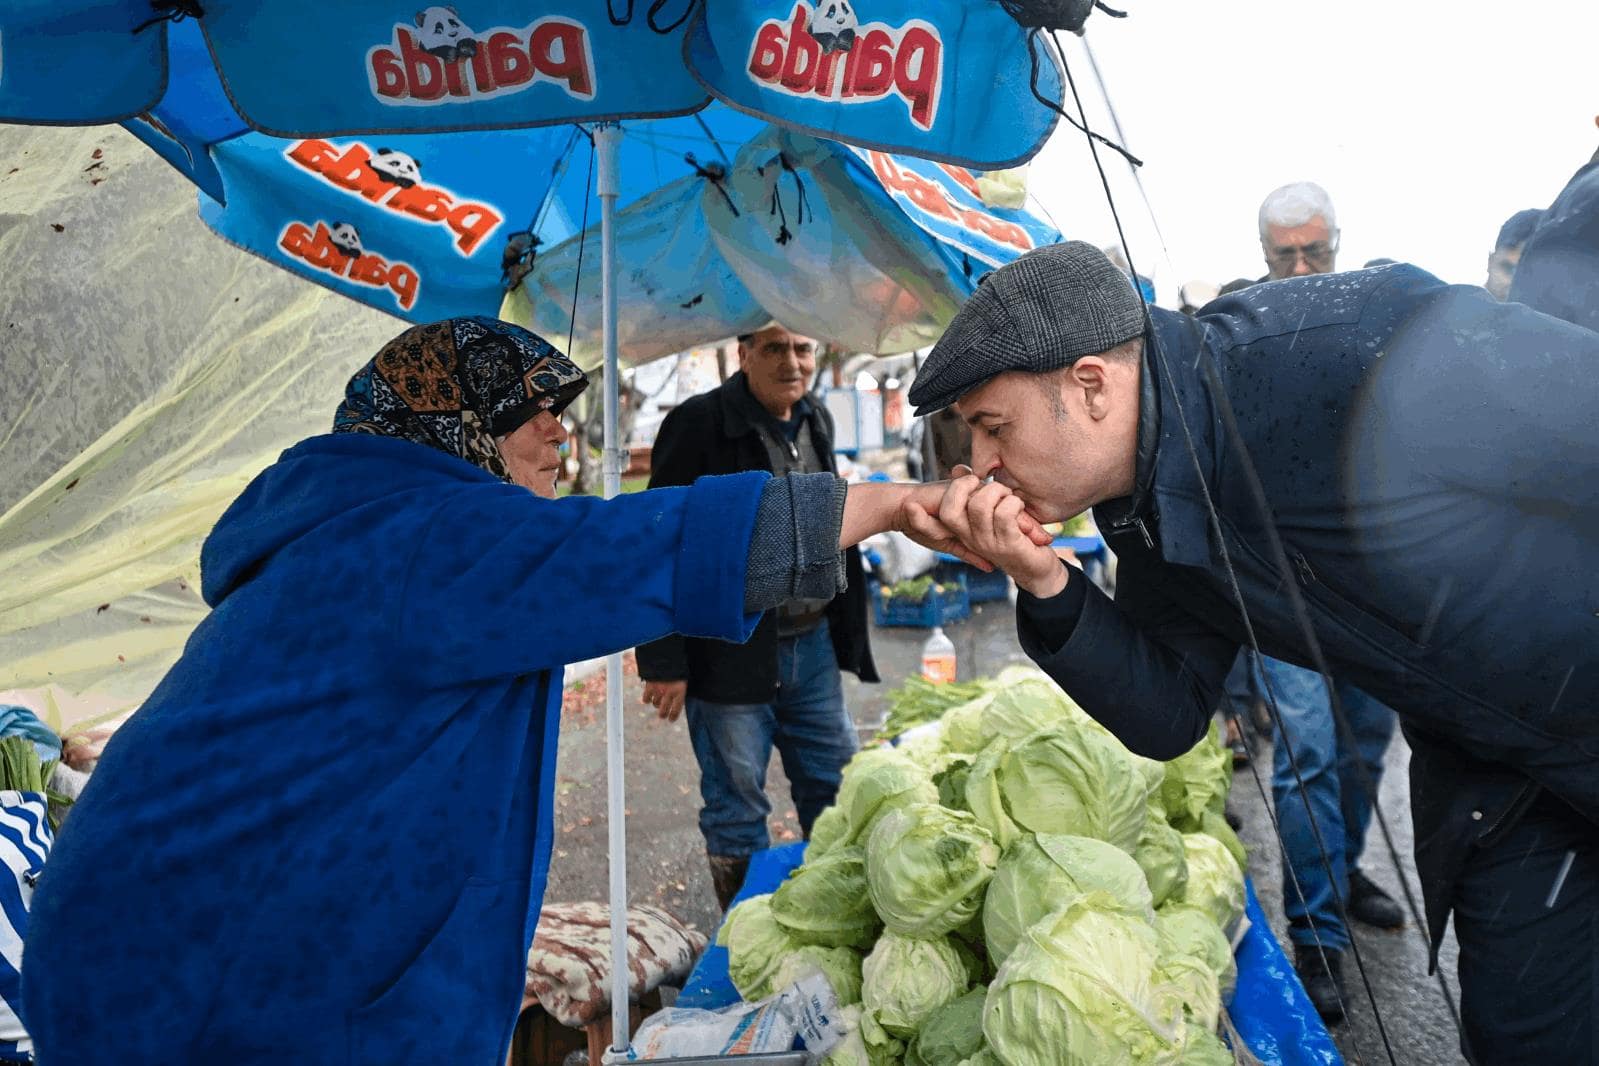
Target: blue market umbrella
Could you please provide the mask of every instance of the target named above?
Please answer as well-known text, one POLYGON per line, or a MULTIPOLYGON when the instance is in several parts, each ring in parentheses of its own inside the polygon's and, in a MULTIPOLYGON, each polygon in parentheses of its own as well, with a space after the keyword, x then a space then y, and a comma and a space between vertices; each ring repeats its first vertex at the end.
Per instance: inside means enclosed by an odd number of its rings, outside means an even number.
POLYGON ((689 114, 717 98, 759 117, 835 140, 989 169, 1019 165, 1038 150, 1054 125, 1062 78, 1045 50, 1031 48, 1035 9, 1062 26, 1079 29, 1092 4, 1086 0, 651 0, 458 0, 454 5, 401 5, 388 0, 341 0, 337 4, 271 3, 252 0, 11 0, 0 17, 5 77, 0 82, 0 121, 88 124, 128 121, 152 112, 195 72, 185 43, 172 39, 168 24, 191 18, 204 29, 203 58, 243 122, 261 132, 287 137, 455 132, 689 114))
MULTIPOLYGON (((982 272, 1059 235, 1026 211, 992 207, 978 194, 978 176, 965 168, 830 142, 773 126, 718 103, 689 116, 623 122, 616 164, 618 301, 629 313, 619 325, 622 360, 637 362, 748 329, 774 316, 852 350, 889 353, 931 344, 982 272)), ((233 111, 193 21, 169 29, 173 82, 160 106, 126 126, 198 185, 203 219, 224 238, 306 278, 413 322, 498 312, 507 286, 527 274, 506 305, 509 314, 553 337, 568 337, 573 355, 590 366, 602 361, 600 234, 575 238, 589 220, 596 137, 581 125, 400 135, 285 138, 253 131, 233 111)))
MULTIPOLYGON (((984 200, 976 175, 962 168, 844 145, 765 125, 754 136, 713 161, 675 162, 681 176, 628 201, 623 195, 613 225, 620 266, 612 283, 626 314, 618 317, 618 351, 623 361, 636 362, 756 328, 771 318, 850 351, 892 354, 931 345, 983 274, 1032 248, 1060 239, 1054 227, 1025 210, 993 206, 984 200)), ((552 336, 569 333, 573 357, 592 363, 603 349, 602 276, 591 267, 602 256, 600 234, 591 229, 552 246, 541 241, 521 282, 509 292, 502 314, 552 336)), ((681 141, 658 121, 624 133, 623 146, 681 156, 681 141)))

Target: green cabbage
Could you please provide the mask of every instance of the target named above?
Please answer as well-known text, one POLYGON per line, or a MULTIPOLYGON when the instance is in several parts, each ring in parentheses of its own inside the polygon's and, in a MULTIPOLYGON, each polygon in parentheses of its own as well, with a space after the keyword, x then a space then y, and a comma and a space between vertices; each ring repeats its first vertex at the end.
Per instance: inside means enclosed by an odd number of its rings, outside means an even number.
POLYGON ((1189 1026, 1181 1061, 1184 1066, 1235 1066, 1238 1060, 1215 1033, 1195 1026, 1189 1026))
POLYGON ((1225 846, 1210 835, 1199 833, 1187 833, 1182 836, 1189 873, 1189 877, 1181 901, 1200 907, 1230 940, 1244 911, 1245 892, 1243 871, 1225 846))
POLYGON ((950 938, 919 939, 886 932, 863 963, 863 1006, 876 1022, 891 1035, 906 1038, 912 1037, 926 1020, 938 1009, 966 992, 969 986, 967 964, 950 938))
POLYGON ((997 683, 993 697, 984 710, 981 729, 984 738, 1004 738, 1014 742, 1045 728, 1080 725, 1090 720, 1045 674, 1029 670, 1024 673, 1018 672, 1011 683, 997 683))
POLYGON ((927 1019, 910 1042, 905 1056, 905 1066, 959 1066, 981 1051, 985 1047, 982 1029, 982 1020, 986 990, 979 988, 965 994, 940 1008, 927 1019))
POLYGON ((869 1058, 874 1064, 893 1064, 897 1066, 902 1062, 906 1044, 885 1029, 874 1014, 865 1013, 863 1009, 860 1025, 860 1033, 869 1058))
POLYGON ((990 691, 946 712, 941 720, 943 745, 946 752, 973 755, 984 747, 988 740, 983 731, 983 714, 994 698, 994 692, 990 691))
POLYGON ((877 748, 859 752, 844 769, 836 803, 845 811, 851 831, 844 843, 864 845, 878 818, 894 809, 914 803, 937 803, 937 792, 926 772, 912 760, 890 748, 877 748))
POLYGON ((821 1066, 899 1066, 904 1045, 887 1034, 857 1005, 848 1005, 840 1012, 845 1036, 833 1047, 822 1061, 821 1066))
POLYGON ((1153 974, 1158 992, 1176 1000, 1190 1024, 1212 1032, 1217 1026, 1221 1010, 1221 994, 1216 975, 1200 960, 1191 956, 1173 956, 1159 961, 1153 974))
POLYGON ((818 971, 827 979, 841 1006, 858 1004, 861 998, 862 980, 862 955, 846 947, 825 947, 803 944, 782 960, 776 969, 771 982, 774 991, 788 989, 813 970, 818 971))
POLYGON ((717 941, 728 949, 730 978, 744 1000, 753 1003, 766 998, 776 992, 775 975, 783 960, 801 947, 776 921, 771 910, 771 893, 746 899, 728 911, 717 941))
POLYGON ((1135 1063, 1144 1066, 1176 1066, 1180 1061, 1186 1026, 1179 998, 1161 990, 1153 978, 1158 954, 1155 930, 1148 921, 1100 906, 1096 896, 1084 896, 1029 930, 999 971, 989 989, 984 1014, 984 1036, 997 1057, 1008 1066, 1103 1066, 1115 1063, 1135 1063))
POLYGON ((990 1048, 986 1045, 970 1058, 963 1061, 959 1066, 1005 1066, 990 1048))
POLYGON ((807 862, 815 860, 843 842, 849 834, 849 828, 847 816, 841 807, 835 805, 827 808, 813 822, 807 846, 805 850, 805 858, 807 862))
MULTIPOLYGON (((962 939, 962 933, 968 929, 971 922, 951 935, 950 939, 964 966, 968 982, 973 985, 985 984, 988 973, 988 964, 966 940, 962 939)), ((974 922, 980 923, 980 914, 974 917, 974 922)), ((977 944, 981 944, 980 935, 977 944)))
POLYGON ((965 789, 966 809, 970 811, 1003 849, 1009 848, 1022 832, 1008 813, 1000 785, 1000 768, 1008 749, 1004 740, 994 740, 980 752, 967 773, 965 789))
POLYGON ((833 947, 870 948, 882 926, 868 896, 865 850, 857 846, 837 847, 796 869, 771 897, 771 913, 775 920, 798 942, 833 947))
POLYGON ((1004 811, 1019 826, 1032 832, 1087 836, 1106 841, 1131 854, 1136 850, 1143 827, 1150 787, 1124 748, 1110 735, 1080 726, 1042 730, 1012 745, 999 764, 998 783, 1004 811))
POLYGON ((1230 942, 1206 911, 1190 904, 1173 903, 1156 910, 1155 925, 1160 953, 1163 957, 1190 956, 1203 962, 1216 976, 1223 995, 1229 997, 1236 983, 1236 962, 1230 942))
POLYGON ((1180 833, 1168 824, 1157 803, 1151 802, 1146 811, 1144 825, 1134 857, 1146 877, 1154 905, 1158 907, 1173 897, 1180 895, 1187 882, 1188 874, 1185 853, 1180 833))
POLYGON ((1232 756, 1222 739, 1221 726, 1217 722, 1208 733, 1189 751, 1166 764, 1161 789, 1162 802, 1171 824, 1183 832, 1200 831, 1202 821, 1207 811, 1222 814, 1232 777, 1232 756))
POLYGON ((930 777, 941 765, 947 754, 943 745, 941 724, 937 722, 919 726, 901 735, 895 746, 895 751, 909 759, 918 766, 930 777))
POLYGON ((1105 903, 1148 921, 1152 916, 1152 898, 1142 870, 1125 852, 1103 841, 1084 837, 1044 834, 1024 836, 1004 853, 987 892, 983 912, 985 941, 990 958, 1001 965, 1016 947, 1027 930, 1076 898, 1091 892, 1105 893, 1105 903))
POLYGON ((1233 829, 1227 822, 1224 814, 1211 811, 1207 811, 1201 821, 1199 831, 1213 837, 1223 844, 1241 868, 1247 869, 1247 852, 1233 829))
POLYGON ((966 754, 949 754, 931 776, 938 793, 938 804, 950 810, 969 811, 966 795, 966 785, 974 757, 966 754))
POLYGON ((973 815, 944 809, 934 804, 912 804, 882 816, 867 843, 866 868, 870 901, 889 930, 907 936, 931 937, 947 933, 969 921, 981 909, 984 892, 998 862, 1001 849, 973 815))

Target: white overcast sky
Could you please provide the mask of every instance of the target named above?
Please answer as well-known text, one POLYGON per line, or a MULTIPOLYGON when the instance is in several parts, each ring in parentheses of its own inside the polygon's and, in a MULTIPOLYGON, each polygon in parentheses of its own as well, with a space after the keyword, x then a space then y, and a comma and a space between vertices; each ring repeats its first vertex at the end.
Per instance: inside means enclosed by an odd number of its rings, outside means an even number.
MULTIPOLYGON (((1481 284, 1498 226, 1517 209, 1546 206, 1599 144, 1599 2, 1589 0, 1393 0, 1361 4, 1318 0, 1107 0, 1131 13, 1124 21, 1093 14, 1087 34, 1132 151, 1145 160, 1142 177, 1166 243, 1164 252, 1124 161, 1100 149, 1139 272, 1156 277, 1159 303, 1174 306, 1178 284, 1199 277, 1216 283, 1265 273, 1256 232, 1257 209, 1267 191, 1294 180, 1318 181, 1333 197, 1343 235, 1338 268, 1355 269, 1376 256, 1413 262, 1449 281, 1481 284)), ((1063 123, 1030 167, 1030 190, 1066 235, 1104 245, 1115 242, 1115 229, 1082 135, 1063 123)), ((1061 36, 1095 129, 1114 138, 1089 65, 1076 38, 1061 36)))

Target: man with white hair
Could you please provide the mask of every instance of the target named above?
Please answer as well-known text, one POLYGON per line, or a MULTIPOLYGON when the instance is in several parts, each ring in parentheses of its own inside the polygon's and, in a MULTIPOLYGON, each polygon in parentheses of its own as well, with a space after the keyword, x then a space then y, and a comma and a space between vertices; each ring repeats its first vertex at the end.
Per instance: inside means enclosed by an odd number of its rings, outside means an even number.
MULTIPOLYGON (((1284 901, 1298 972, 1318 1012, 1329 1022, 1342 1019, 1345 998, 1340 960, 1351 939, 1344 914, 1384 930, 1403 927, 1403 913, 1395 901, 1357 867, 1372 813, 1372 795, 1366 792, 1364 776, 1375 790, 1395 724, 1394 712, 1350 684, 1336 685, 1352 736, 1339 735, 1326 686, 1318 673, 1263 655, 1259 670, 1281 716, 1274 750, 1272 786, 1285 852, 1284 901)), ((1280 187, 1267 196, 1259 209, 1259 233, 1271 280, 1327 273, 1334 269, 1339 237, 1335 209, 1327 192, 1315 183, 1299 182, 1280 187)))
POLYGON ((1296 182, 1278 188, 1266 197, 1259 208, 1259 235, 1271 280, 1331 272, 1334 268, 1339 239, 1336 215, 1330 196, 1320 186, 1310 182, 1296 182))

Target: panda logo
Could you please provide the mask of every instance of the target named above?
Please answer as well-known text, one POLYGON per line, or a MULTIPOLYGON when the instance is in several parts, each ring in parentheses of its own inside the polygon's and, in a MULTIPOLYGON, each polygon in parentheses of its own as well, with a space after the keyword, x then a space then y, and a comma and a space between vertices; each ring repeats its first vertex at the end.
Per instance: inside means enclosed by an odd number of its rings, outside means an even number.
POLYGON ((471 58, 477 53, 477 43, 474 39, 472 30, 460 21, 458 14, 453 6, 430 6, 416 13, 414 20, 423 50, 449 64, 460 58, 471 58))
POLYGON ((353 225, 346 222, 335 221, 330 228, 330 243, 342 254, 350 258, 358 258, 364 254, 359 234, 353 225))
POLYGON ((855 43, 858 24, 857 16, 849 0, 821 0, 812 16, 809 31, 811 35, 821 47, 824 54, 850 51, 855 43))
POLYGON ((368 160, 366 165, 380 180, 403 189, 408 189, 420 182, 420 165, 414 158, 403 152, 380 147, 376 154, 368 160))

